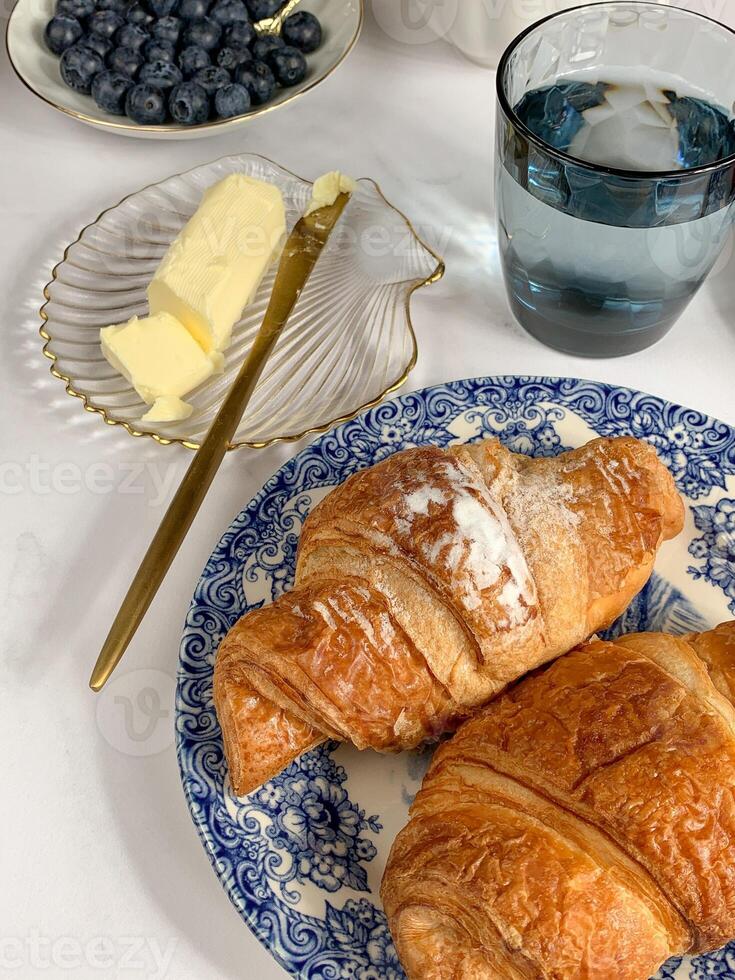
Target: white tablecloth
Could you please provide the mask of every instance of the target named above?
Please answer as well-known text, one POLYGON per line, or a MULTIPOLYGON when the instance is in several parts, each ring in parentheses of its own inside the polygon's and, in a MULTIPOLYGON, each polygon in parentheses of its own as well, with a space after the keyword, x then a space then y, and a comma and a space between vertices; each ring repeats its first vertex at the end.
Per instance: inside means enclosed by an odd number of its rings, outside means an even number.
MULTIPOLYGON (((64 247, 103 208, 145 184, 230 152, 261 152, 306 177, 337 167, 351 174, 372 176, 448 260, 444 282, 416 294, 413 310, 421 353, 412 388, 477 374, 542 374, 583 376, 641 388, 735 423, 735 257, 728 255, 668 339, 647 352, 621 360, 583 361, 548 350, 526 335, 511 318, 498 275, 492 196, 494 78, 440 42, 409 45, 385 34, 371 9, 363 38, 345 65, 312 94, 231 134, 203 141, 167 143, 124 139, 88 129, 47 108, 16 82, 4 53, 0 58, 0 91, 2 307, 0 506, 0 621, 3 675, 0 719, 5 753, 1 784, 0 975, 23 977, 242 978, 274 980, 282 974, 232 910, 196 837, 182 794, 173 746, 171 707, 178 646, 184 614, 202 567, 223 530, 269 475, 296 450, 292 445, 230 455, 114 682, 99 698, 87 690, 88 674, 122 595, 190 457, 186 450, 138 441, 87 413, 48 372, 37 334, 41 291, 64 247)), ((378 20, 396 0, 377 0, 378 20)), ((700 0, 704 9, 726 5, 700 0)))

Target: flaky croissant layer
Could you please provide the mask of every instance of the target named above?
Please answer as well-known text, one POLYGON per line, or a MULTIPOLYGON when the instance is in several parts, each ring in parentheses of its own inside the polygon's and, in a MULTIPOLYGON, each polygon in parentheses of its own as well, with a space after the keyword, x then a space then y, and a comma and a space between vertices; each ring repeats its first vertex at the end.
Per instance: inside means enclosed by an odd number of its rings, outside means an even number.
POLYGON ((491 703, 438 750, 411 811, 410 821, 395 841, 383 880, 382 897, 396 946, 410 980, 494 980, 524 977, 563 980, 648 980, 670 956, 714 950, 735 936, 735 623, 727 623, 708 633, 681 638, 658 634, 641 634, 587 644, 525 679, 491 703))
POLYGON ((217 654, 214 691, 233 787, 239 795, 255 789, 302 752, 326 738, 350 740, 358 747, 390 752, 411 748, 449 731, 519 676, 563 653, 615 619, 649 578, 660 543, 681 531, 684 509, 671 477, 650 446, 633 438, 598 440, 552 459, 531 459, 510 453, 494 438, 470 446, 410 449, 356 474, 328 495, 305 521, 298 554, 296 587, 269 607, 250 612, 228 633, 217 654))

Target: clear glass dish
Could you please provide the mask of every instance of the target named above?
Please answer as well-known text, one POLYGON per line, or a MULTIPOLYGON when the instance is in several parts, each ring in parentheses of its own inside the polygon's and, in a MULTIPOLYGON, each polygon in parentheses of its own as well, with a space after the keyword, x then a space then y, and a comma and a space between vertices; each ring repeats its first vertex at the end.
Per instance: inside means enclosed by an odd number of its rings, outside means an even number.
MULTIPOLYGON (((416 362, 417 346, 410 315, 410 297, 415 290, 442 277, 444 263, 416 234, 407 218, 387 202, 375 181, 362 178, 267 364, 232 444, 257 448, 324 430, 377 403, 404 382, 416 362)), ((209 379, 186 397, 195 410, 188 419, 175 423, 147 425, 140 420, 147 408, 135 391, 102 357, 99 328, 147 313, 146 288, 166 248, 198 206, 204 189, 231 173, 240 172, 278 184, 283 194, 289 228, 303 212, 311 196, 311 184, 263 157, 247 154, 226 157, 140 190, 103 213, 68 247, 44 291, 46 301, 41 310, 44 354, 53 361, 51 372, 66 383, 67 392, 81 399, 86 409, 100 414, 108 424, 122 424, 132 436, 148 435, 163 443, 177 442, 196 449, 211 423, 262 321, 274 280, 275 266, 269 270, 254 300, 234 329, 223 375, 209 379)))

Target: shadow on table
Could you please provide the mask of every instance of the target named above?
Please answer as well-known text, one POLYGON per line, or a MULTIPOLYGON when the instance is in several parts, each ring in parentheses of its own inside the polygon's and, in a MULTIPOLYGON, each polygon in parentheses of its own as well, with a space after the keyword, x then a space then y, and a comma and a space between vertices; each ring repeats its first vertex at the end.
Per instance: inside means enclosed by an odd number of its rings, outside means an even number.
MULTIPOLYGON (((132 758, 112 749, 100 737, 98 754, 100 783, 108 797, 125 849, 120 863, 132 867, 149 898, 158 905, 171 924, 171 936, 155 936, 160 945, 176 944, 168 976, 194 975, 183 946, 193 947, 207 964, 207 976, 230 980, 251 976, 265 977, 269 959, 239 918, 210 868, 188 814, 178 774, 174 750, 170 748, 156 756, 145 758, 132 758)), ((277 966, 272 963, 273 975, 277 974, 277 966)), ((166 720, 173 729, 173 718, 166 720)))
MULTIPOLYGON (((278 968, 260 947, 231 907, 199 843, 185 804, 172 743, 155 756, 133 757, 110 746, 94 721, 98 703, 85 688, 92 662, 122 596, 121 565, 133 570, 163 512, 163 502, 154 507, 138 493, 123 501, 118 488, 98 502, 91 493, 80 492, 48 509, 39 495, 36 508, 39 522, 64 519, 71 525, 71 544, 62 556, 48 549, 44 535, 19 531, 17 557, 26 577, 13 574, 17 593, 17 618, 6 621, 14 634, 6 664, 26 690, 35 691, 61 671, 72 673, 79 683, 78 699, 59 710, 90 714, 88 737, 95 741, 96 780, 113 824, 106 831, 122 840, 118 862, 105 869, 112 878, 130 871, 169 922, 169 935, 150 935, 164 948, 170 940, 177 946, 168 976, 195 976, 188 960, 199 961, 199 975, 227 979, 278 974, 278 968)), ((36 249, 25 256, 7 298, 6 349, 16 411, 32 418, 40 431, 38 442, 11 444, 11 458, 23 466, 31 456, 57 446, 43 463, 111 463, 117 477, 123 463, 160 465, 162 477, 169 465, 180 475, 191 455, 178 447, 161 447, 105 425, 65 393, 63 384, 49 374, 50 363, 41 354, 38 311, 49 272, 71 236, 48 229, 36 249)), ((225 463, 216 489, 216 527, 200 522, 188 544, 190 563, 172 567, 168 593, 162 592, 136 640, 145 668, 168 677, 172 691, 176 653, 186 606, 197 574, 222 529, 270 473, 299 447, 289 446, 257 454, 237 453, 225 463), (172 594, 182 611, 172 614, 172 594)), ((173 737, 173 723, 170 709, 164 722, 173 737)), ((174 490, 175 480, 169 484, 166 497, 174 490)), ((137 663, 133 648, 128 662, 137 663)))
POLYGON ((735 233, 731 233, 728 243, 723 253, 707 281, 705 288, 708 290, 714 304, 724 323, 728 325, 731 332, 735 333, 735 289, 732 285, 735 281, 735 233))

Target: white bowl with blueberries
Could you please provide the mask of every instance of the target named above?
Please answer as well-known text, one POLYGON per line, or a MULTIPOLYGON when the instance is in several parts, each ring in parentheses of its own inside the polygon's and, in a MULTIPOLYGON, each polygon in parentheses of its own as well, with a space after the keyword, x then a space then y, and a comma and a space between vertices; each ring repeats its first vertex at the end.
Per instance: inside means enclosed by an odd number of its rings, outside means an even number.
POLYGON ((291 100, 314 87, 338 66, 355 44, 362 25, 364 0, 313 0, 300 4, 274 27, 268 22, 283 12, 284 0, 18 0, 7 27, 7 44, 10 61, 22 82, 48 104, 86 123, 125 135, 169 139, 205 136, 242 123, 291 100))

